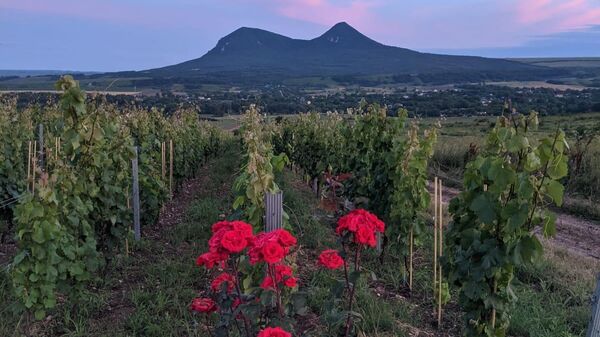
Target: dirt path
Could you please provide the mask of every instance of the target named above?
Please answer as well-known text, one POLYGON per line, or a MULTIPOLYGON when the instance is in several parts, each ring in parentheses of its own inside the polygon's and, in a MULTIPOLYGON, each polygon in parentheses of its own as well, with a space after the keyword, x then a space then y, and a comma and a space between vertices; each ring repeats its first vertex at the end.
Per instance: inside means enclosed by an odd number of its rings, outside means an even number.
POLYGON ((172 245, 166 234, 178 225, 184 222, 187 211, 193 202, 203 195, 208 195, 212 192, 206 189, 211 178, 210 173, 215 162, 214 158, 210 163, 198 169, 196 177, 185 180, 179 187, 171 200, 167 201, 161 208, 157 222, 153 225, 143 226, 141 235, 144 240, 160 243, 161 251, 156 252, 151 249, 143 249, 134 250, 128 255, 137 262, 112 270, 113 274, 120 274, 124 276, 116 276, 119 280, 117 286, 109 290, 110 294, 108 298, 107 303, 89 323, 93 330, 103 331, 109 326, 122 327, 124 323, 138 308, 131 302, 132 294, 145 286, 146 266, 154 263, 158 252, 161 257, 169 259, 178 256, 185 255, 194 250, 193 246, 187 243, 182 243, 178 245, 172 245))
MULTIPOLYGON (((556 224, 557 232, 553 238, 543 240, 548 243, 565 249, 576 254, 600 260, 600 223, 579 217, 563 212, 555 211, 557 218, 556 224)), ((459 194, 460 190, 448 187, 444 187, 442 198, 444 203, 448 203, 453 198, 459 194)), ((540 233, 539 228, 535 233, 540 233)))

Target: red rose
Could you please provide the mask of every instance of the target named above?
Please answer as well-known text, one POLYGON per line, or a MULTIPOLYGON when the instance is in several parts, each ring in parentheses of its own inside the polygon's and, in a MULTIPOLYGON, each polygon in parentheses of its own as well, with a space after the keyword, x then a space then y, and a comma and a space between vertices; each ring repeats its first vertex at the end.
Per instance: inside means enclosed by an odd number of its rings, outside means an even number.
POLYGON ((367 245, 374 247, 376 246, 375 232, 384 232, 385 228, 385 224, 373 214, 363 209, 355 209, 338 220, 338 226, 336 230, 337 235, 342 235, 346 232, 351 232, 353 235, 353 241, 358 244, 367 245))
POLYGON ((209 298, 195 298, 190 305, 190 310, 198 312, 209 313, 216 311, 217 309, 216 303, 211 299, 209 298))
POLYGON ((281 229, 270 232, 257 234, 250 243, 250 248, 248 252, 250 259, 250 263, 253 264, 264 261, 268 263, 275 263, 280 261, 289 251, 290 247, 296 245, 297 241, 288 231, 281 229))
POLYGON ((318 258, 318 263, 328 269, 333 269, 331 270, 337 269, 344 265, 344 261, 342 257, 339 255, 337 251, 332 249, 328 249, 328 250, 323 251, 318 258))
POLYGON ((225 282, 227 285, 227 289, 226 287, 227 292, 231 292, 233 289, 235 285, 235 280, 233 276, 227 273, 222 273, 213 280, 211 284, 211 289, 215 292, 219 292, 222 288, 222 284, 225 282))
MULTIPOLYGON (((275 281, 279 284, 283 284, 284 286, 292 288, 297 286, 297 278, 293 277, 293 272, 292 268, 286 265, 275 265, 273 271, 275 275, 275 281)), ((261 284, 260 287, 266 290, 275 288, 275 284, 271 275, 267 275, 261 284)))
POLYGON ((231 225, 229 221, 220 221, 214 224, 213 224, 211 229, 212 231, 212 233, 216 233, 220 231, 221 230, 229 230, 231 229, 231 225))
POLYGON ((210 269, 214 267, 218 263, 226 260, 228 256, 226 254, 222 254, 214 252, 209 252, 201 255, 196 259, 196 265, 201 266, 205 266, 210 269))
POLYGON ((228 231, 224 233, 221 239, 221 244, 223 248, 232 253, 236 253, 240 252, 246 248, 247 244, 247 239, 242 236, 240 232, 236 231, 228 231))
POLYGON ((292 337, 291 333, 288 332, 278 327, 272 328, 268 327, 260 331, 257 337, 292 337))
POLYGON ((284 247, 289 247, 293 246, 297 244, 297 241, 295 237, 290 234, 287 230, 283 229, 278 229, 272 232, 273 236, 277 237, 278 240, 280 244, 284 247))
POLYGON ((366 245, 370 245, 368 246, 375 247, 376 245, 376 239, 375 234, 373 230, 367 226, 360 226, 354 235, 354 241, 359 244, 366 245))
POLYGON ((216 222, 212 227, 213 234, 209 241, 209 250, 214 252, 227 253, 227 254, 240 252, 250 244, 254 239, 252 231, 252 226, 242 221, 235 221, 231 222, 225 221, 216 222))
POLYGON ((297 278, 293 277, 286 277, 283 283, 286 287, 293 288, 297 286, 297 278))
POLYGON ((267 242, 262 248, 261 250, 264 261, 269 264, 273 264, 279 262, 284 258, 285 252, 284 248, 278 243, 274 242, 267 242))
POLYGON ((261 283, 260 287, 266 290, 273 289, 275 288, 275 284, 271 276, 266 276, 261 283))
POLYGON ((292 288, 297 286, 297 278, 293 277, 293 272, 292 268, 286 265, 277 265, 275 266, 275 270, 276 278, 278 283, 282 283, 287 287, 288 287, 292 288))

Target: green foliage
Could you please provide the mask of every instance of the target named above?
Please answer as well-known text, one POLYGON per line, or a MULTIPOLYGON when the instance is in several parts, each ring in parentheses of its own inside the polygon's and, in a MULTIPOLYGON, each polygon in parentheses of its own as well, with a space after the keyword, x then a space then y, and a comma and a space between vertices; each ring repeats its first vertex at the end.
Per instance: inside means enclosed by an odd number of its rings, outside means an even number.
MULTIPOLYGON (((275 180, 275 174, 281 171, 289 161, 285 154, 274 156, 271 141, 271 131, 265 128, 262 122, 260 114, 255 106, 251 106, 246 112, 242 131, 243 133, 243 143, 245 150, 245 163, 242 168, 242 171, 237 178, 234 184, 234 190, 237 196, 233 204, 233 209, 243 213, 243 218, 253 225, 254 229, 261 230, 264 228, 263 219, 265 212, 265 197, 266 193, 275 193, 280 190, 275 180)), ((288 218, 284 211, 284 221, 288 218)))
MULTIPOLYGON (((0 137, 0 223, 4 222, 8 223, 12 217, 12 210, 17 203, 20 196, 25 192, 27 184, 27 167, 28 141, 33 140, 33 133, 31 120, 33 116, 32 111, 28 109, 18 112, 15 106, 16 102, 7 102, 0 106, 0 137)), ((0 242, 4 233, 9 228, 4 228, 0 225, 0 242)))
MULTIPOLYGON (((106 105, 89 106, 77 82, 71 76, 64 76, 57 83, 57 89, 64 91, 59 105, 62 116, 44 116, 47 122, 55 118, 49 129, 51 135, 60 137, 60 144, 51 141, 43 150, 50 154, 49 148, 58 147, 58 152, 47 157, 46 166, 36 168, 35 194, 27 193, 14 210, 19 251, 11 266, 14 291, 26 308, 31 309, 38 319, 44 318, 47 309, 55 307, 57 292, 68 295, 81 289, 112 256, 115 249, 125 242, 131 220, 131 211, 127 208, 131 182, 130 170, 134 142, 140 143, 140 180, 143 211, 148 210, 147 222, 154 222, 165 199, 165 184, 160 177, 160 138, 170 135, 179 150, 174 157, 175 183, 194 174, 196 168, 209 156, 218 152, 224 138, 212 128, 201 124, 192 112, 183 112, 169 120, 161 116, 157 112, 122 114, 106 105)), ((8 146, 3 150, 4 155, 15 149, 20 149, 20 143, 13 148, 8 146)))
POLYGON ((347 184, 348 194, 354 199, 359 197, 368 199, 368 209, 387 219, 389 212, 389 199, 394 189, 392 178, 394 156, 391 155, 396 137, 400 136, 400 130, 404 127, 403 119, 393 119, 387 117, 387 110, 376 104, 367 106, 365 102, 361 108, 364 113, 360 113, 355 116, 352 127, 348 133, 346 165, 348 172, 352 172, 352 177, 347 184))
POLYGON ((276 150, 287 154, 292 162, 299 164, 303 168, 310 179, 321 178, 322 172, 343 173, 346 153, 346 141, 344 133, 347 129, 340 114, 330 113, 325 116, 315 113, 309 113, 286 119, 282 123, 279 131, 273 138, 273 143, 276 150))
POLYGON ((84 94, 72 78, 66 75, 57 84, 57 88, 65 91, 60 105, 63 112, 64 128, 62 134, 64 154, 62 158, 53 163, 53 167, 39 168, 39 179, 36 183, 36 194, 27 196, 17 207, 15 213, 20 251, 13 262, 13 281, 16 292, 27 308, 34 310, 36 318, 41 319, 45 314, 45 310, 55 306, 57 290, 63 291, 74 285, 75 289, 85 281, 90 280, 103 262, 98 250, 111 249, 123 234, 129 218, 127 210, 124 191, 129 183, 129 177, 126 172, 131 154, 131 139, 121 133, 117 124, 98 112, 87 114, 84 94))
MULTIPOLYGON (((419 243, 425 233, 424 213, 429 209, 430 195, 427 189, 428 177, 427 173, 428 163, 433 154, 433 148, 437 139, 437 129, 433 128, 424 132, 423 138, 419 138, 419 128, 417 123, 411 123, 407 138, 396 137, 392 152, 395 158, 392 170, 393 191, 389 201, 391 224, 387 228, 387 235, 391 240, 392 247, 397 244, 401 257, 405 258, 409 255, 410 239, 411 232, 415 241, 419 243)), ((407 111, 401 111, 399 115, 404 118, 407 111)))
POLYGON ((351 178, 344 183, 346 197, 356 203, 366 202, 364 206, 388 221, 386 232, 389 246, 400 251, 406 257, 408 253, 410 230, 414 231, 414 236, 419 243, 423 230, 422 213, 427 210, 429 203, 429 194, 427 190, 427 169, 437 137, 436 126, 428 130, 420 137, 418 124, 414 122, 410 124, 410 128, 406 128, 407 111, 400 110, 397 117, 389 117, 386 109, 377 105, 369 105, 363 100, 352 120, 345 121, 340 114, 331 113, 324 116, 315 113, 287 119, 281 125, 280 132, 276 134, 273 142, 278 150, 285 152, 295 164, 301 167, 310 178, 321 178, 325 172, 336 174, 350 173, 351 178))
POLYGON ((527 117, 516 114, 499 118, 497 125, 490 133, 481 154, 467 165, 464 177, 464 190, 449 204, 453 219, 446 237, 446 252, 443 259, 450 283, 458 287, 460 291, 459 302, 465 311, 466 331, 467 336, 505 336, 509 325, 511 309, 516 300, 513 288, 515 268, 528 265, 543 253, 542 246, 532 231, 539 226, 546 237, 555 233, 555 217, 545 209, 551 203, 559 205, 562 201, 563 188, 559 180, 567 175, 567 145, 564 133, 558 129, 552 137, 544 138, 535 145, 530 139, 531 132, 537 128, 538 122, 537 113, 533 112, 527 117))

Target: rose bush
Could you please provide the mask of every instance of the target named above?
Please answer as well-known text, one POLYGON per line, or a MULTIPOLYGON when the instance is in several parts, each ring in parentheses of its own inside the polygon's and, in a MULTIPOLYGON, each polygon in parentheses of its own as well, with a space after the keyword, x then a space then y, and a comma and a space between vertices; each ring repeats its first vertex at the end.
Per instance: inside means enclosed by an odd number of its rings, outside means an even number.
POLYGON ((323 251, 320 255, 318 259, 318 263, 328 269, 334 270, 339 268, 344 265, 344 261, 342 257, 338 254, 337 250, 330 249, 323 251))
MULTIPOLYGON (((280 229, 268 233, 262 232, 254 235, 250 224, 240 221, 219 221, 211 227, 212 235, 208 242, 208 252, 200 255, 196 260, 196 265, 220 271, 210 284, 209 297, 200 297, 193 300, 189 309, 207 315, 217 312, 213 318, 219 319, 216 324, 210 322, 210 316, 206 316, 208 333, 212 335, 211 326, 215 326, 215 336, 228 336, 232 329, 237 329, 240 336, 255 337, 259 328, 277 322, 293 326, 292 316, 304 311, 304 302, 297 299, 300 294, 297 290, 298 280, 295 276, 288 257, 297 242, 296 238, 286 230, 280 229)), ((292 336, 280 328, 266 328, 260 332, 258 336, 292 336)))
POLYGON ((318 258, 318 264, 329 270, 334 270, 343 267, 344 277, 333 286, 332 293, 334 297, 326 309, 334 322, 346 321, 342 327, 339 335, 348 337, 355 326, 353 319, 358 316, 353 309, 354 299, 357 285, 362 273, 360 264, 361 252, 363 249, 376 246, 376 234, 385 232, 385 224, 375 215, 363 209, 356 209, 342 217, 338 221, 336 232, 340 237, 342 248, 340 252, 330 249, 323 251, 318 258), (336 306, 339 297, 345 297, 346 305, 346 310, 339 310, 336 306), (351 258, 344 258, 342 257, 351 256, 351 258), (352 262, 351 267, 348 261, 352 262))

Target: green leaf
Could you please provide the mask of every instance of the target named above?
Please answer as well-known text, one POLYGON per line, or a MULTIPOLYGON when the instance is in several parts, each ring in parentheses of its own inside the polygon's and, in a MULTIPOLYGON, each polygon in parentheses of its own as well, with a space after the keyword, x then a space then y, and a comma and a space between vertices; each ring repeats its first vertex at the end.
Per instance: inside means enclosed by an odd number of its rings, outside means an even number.
POLYGON ((551 212, 546 212, 543 221, 543 233, 544 237, 551 237, 555 235, 556 233, 556 220, 557 218, 555 214, 551 212))
POLYGON ((568 166, 566 160, 560 157, 558 157, 554 158, 548 167, 548 176, 553 179, 556 180, 560 179, 564 177, 568 174, 568 166))
POLYGON ((523 265, 527 263, 532 263, 536 258, 540 256, 543 251, 543 247, 539 241, 536 237, 532 235, 523 237, 517 244, 514 249, 513 256, 513 260, 515 265, 519 266, 523 265))
POLYGON ((539 156, 535 152, 531 152, 527 155, 525 163, 525 169, 529 172, 533 172, 539 170, 541 167, 541 160, 539 156))
POLYGON ((37 243, 40 244, 44 243, 46 240, 43 229, 42 228, 38 226, 39 227, 35 227, 32 234, 32 240, 37 243))
POLYGON ((46 314, 45 310, 41 309, 39 309, 35 311, 34 315, 36 320, 42 320, 46 315, 46 314))
POLYGON ((239 195, 235 200, 232 207, 233 207, 234 210, 239 208, 239 207, 245 203, 245 196, 241 195, 239 195))
POLYGON ((496 219, 496 214, 494 210, 493 205, 486 196, 485 194, 479 194, 472 202, 470 205, 471 210, 476 213, 479 218, 483 223, 490 224, 496 219))
POLYGON ((561 206, 563 202, 564 188, 564 186, 559 182, 555 180, 551 180, 546 183, 546 191, 547 193, 557 206, 561 206))
POLYGON ((22 250, 16 255, 13 261, 14 266, 15 265, 17 265, 25 258, 26 254, 27 256, 26 251, 22 250))

